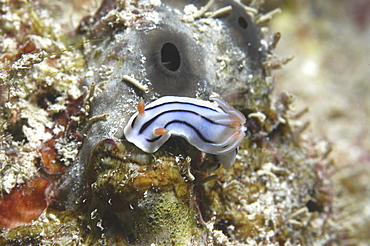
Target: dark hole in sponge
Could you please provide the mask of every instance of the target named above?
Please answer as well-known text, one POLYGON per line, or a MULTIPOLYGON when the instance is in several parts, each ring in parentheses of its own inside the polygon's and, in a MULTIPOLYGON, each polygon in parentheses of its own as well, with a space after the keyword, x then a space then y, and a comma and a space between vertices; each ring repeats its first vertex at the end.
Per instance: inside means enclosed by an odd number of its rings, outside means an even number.
POLYGON ((164 67, 171 71, 176 71, 179 69, 181 60, 179 52, 177 48, 174 44, 170 43, 166 43, 162 46, 161 53, 161 61, 164 67))
POLYGON ((248 23, 247 22, 243 17, 239 17, 238 22, 239 25, 244 29, 246 29, 248 27, 248 23))

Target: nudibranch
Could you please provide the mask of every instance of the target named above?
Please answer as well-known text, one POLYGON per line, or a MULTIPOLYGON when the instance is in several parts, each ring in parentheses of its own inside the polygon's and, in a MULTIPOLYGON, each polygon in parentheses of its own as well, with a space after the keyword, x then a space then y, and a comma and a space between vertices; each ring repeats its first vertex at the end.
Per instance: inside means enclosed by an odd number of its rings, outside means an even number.
POLYGON ((155 153, 172 135, 184 137, 188 142, 199 150, 216 156, 220 164, 227 169, 231 167, 235 161, 237 150, 244 138, 246 129, 245 124, 246 119, 244 115, 221 99, 214 97, 209 98, 217 104, 211 102, 193 98, 172 96, 165 96, 145 106, 142 98, 138 104, 138 112, 133 115, 124 129, 124 133, 127 140, 132 143, 145 152, 150 153, 155 153))

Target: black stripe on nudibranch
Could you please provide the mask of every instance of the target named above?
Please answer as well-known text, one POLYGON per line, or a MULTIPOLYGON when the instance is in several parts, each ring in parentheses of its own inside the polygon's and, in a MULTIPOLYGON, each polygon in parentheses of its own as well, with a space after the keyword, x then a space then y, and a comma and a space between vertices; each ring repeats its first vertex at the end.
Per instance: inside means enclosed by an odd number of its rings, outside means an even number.
MULTIPOLYGON (((145 111, 148 111, 160 107, 172 104, 176 104, 189 105, 194 106, 200 108, 207 109, 216 112, 220 112, 214 109, 209 107, 196 104, 188 102, 173 101, 171 102, 167 102, 150 107, 146 108, 145 107, 145 111)), ((132 120, 131 124, 131 128, 134 128, 136 120, 137 120, 138 115, 137 114, 133 120, 132 120)))
POLYGON ((134 119, 133 119, 131 124, 131 128, 134 128, 134 125, 136 120, 138 116, 137 114, 134 119))
POLYGON ((172 102, 167 102, 152 106, 152 107, 145 108, 146 112, 147 110, 151 110, 159 107, 168 105, 172 104, 176 104, 189 105, 194 106, 200 108, 207 109, 211 110, 215 112, 220 112, 215 109, 205 106, 199 105, 194 103, 188 102, 174 101, 170 101, 172 102))
MULTIPOLYGON (((184 125, 185 125, 193 130, 198 136, 201 140, 207 143, 216 143, 213 141, 209 140, 203 136, 201 132, 195 127, 191 124, 185 121, 178 120, 174 120, 169 122, 163 127, 165 128, 172 124, 178 123, 184 125)), ((151 139, 145 139, 149 142, 154 142, 158 140, 162 135, 159 136, 151 139)))
POLYGON ((213 141, 209 140, 203 136, 201 132, 195 127, 191 124, 187 122, 179 120, 174 120, 169 122, 165 125, 164 129, 165 128, 170 125, 176 123, 182 124, 187 126, 191 128, 198 136, 201 140, 207 143, 216 143, 213 141))
POLYGON ((150 142, 154 142, 160 139, 163 135, 160 135, 160 136, 150 139, 146 139, 146 141, 150 142))
POLYGON ((182 112, 194 114, 198 116, 212 124, 218 125, 229 126, 224 124, 218 123, 206 117, 201 115, 196 112, 189 110, 185 110, 173 109, 175 110, 170 110, 164 111, 155 116, 151 119, 143 124, 139 131, 139 134, 142 134, 156 119, 165 114, 169 113, 178 112, 182 112))

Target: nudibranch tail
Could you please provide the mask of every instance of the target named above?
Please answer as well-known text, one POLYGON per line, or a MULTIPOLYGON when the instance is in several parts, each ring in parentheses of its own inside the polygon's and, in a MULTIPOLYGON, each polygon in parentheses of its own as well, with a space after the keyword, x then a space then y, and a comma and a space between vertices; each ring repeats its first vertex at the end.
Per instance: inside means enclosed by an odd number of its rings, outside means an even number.
POLYGON ((236 150, 243 140, 245 135, 246 128, 244 125, 246 120, 243 114, 219 98, 211 98, 217 105, 208 101, 185 97, 165 96, 145 106, 142 99, 139 100, 137 113, 132 116, 124 130, 125 137, 128 141, 133 143, 145 152, 152 153, 156 151, 173 135, 184 137, 187 141, 201 151, 218 156, 224 166, 230 167, 235 160, 236 150))
POLYGON ((235 162, 237 152, 236 148, 235 150, 223 155, 217 155, 216 157, 218 161, 218 162, 222 164, 223 168, 228 169, 230 169, 235 162))

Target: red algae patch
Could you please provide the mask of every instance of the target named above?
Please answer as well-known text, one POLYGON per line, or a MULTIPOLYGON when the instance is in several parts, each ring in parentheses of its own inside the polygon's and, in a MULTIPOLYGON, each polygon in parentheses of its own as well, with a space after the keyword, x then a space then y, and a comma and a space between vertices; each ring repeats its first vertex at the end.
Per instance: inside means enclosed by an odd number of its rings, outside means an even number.
POLYGON ((40 151, 42 158, 43 168, 46 172, 51 173, 57 173, 62 171, 66 169, 66 167, 57 157, 58 154, 55 148, 55 140, 47 140, 43 145, 43 146, 40 151))
POLYGON ((46 190, 49 187, 50 183, 46 178, 38 177, 18 187, 12 189, 10 193, 3 196, 0 200, 0 226, 11 229, 25 224, 37 219, 46 208, 47 207, 46 190))

